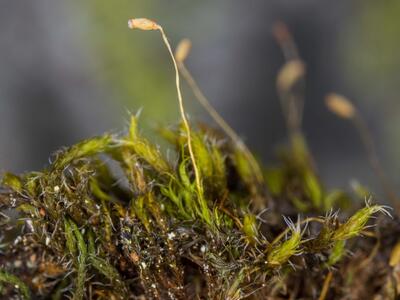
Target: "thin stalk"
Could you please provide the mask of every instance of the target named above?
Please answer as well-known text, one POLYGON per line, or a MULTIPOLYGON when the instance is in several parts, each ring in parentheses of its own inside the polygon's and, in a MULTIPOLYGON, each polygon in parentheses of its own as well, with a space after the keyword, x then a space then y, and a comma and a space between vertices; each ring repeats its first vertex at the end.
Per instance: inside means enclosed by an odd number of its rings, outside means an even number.
MULTIPOLYGON (((278 90, 283 112, 285 117, 289 133, 292 137, 300 131, 302 121, 304 106, 304 97, 302 92, 294 93, 290 91, 284 91, 278 90)), ((284 56, 286 63, 294 62, 296 61, 300 62, 302 61, 296 44, 286 24, 282 22, 277 22, 274 26, 273 33, 284 56)), ((304 78, 302 78, 300 89, 304 90, 305 85, 304 78)))
POLYGON ((200 197, 202 197, 202 192, 200 175, 199 171, 194 154, 192 146, 191 131, 186 115, 183 103, 183 100, 180 85, 180 79, 178 67, 171 47, 167 37, 163 29, 160 25, 155 22, 148 19, 142 18, 132 19, 128 21, 128 25, 131 29, 152 30, 158 30, 161 34, 164 43, 167 48, 173 63, 175 71, 176 87, 178 98, 180 112, 187 136, 188 142, 188 148, 194 171, 197 189, 200 197))
POLYGON ((333 275, 331 271, 330 270, 326 277, 324 281, 324 282, 321 293, 318 299, 319 300, 325 300, 327 296, 329 289, 329 288, 332 278, 333 275))
POLYGON ((371 133, 362 115, 358 110, 351 102, 350 100, 343 96, 335 93, 327 94, 325 101, 328 108, 330 110, 338 116, 344 119, 351 120, 359 134, 367 155, 368 160, 375 174, 381 183, 384 192, 390 201, 400 209, 398 202, 398 198, 394 189, 384 170, 378 157, 374 141, 371 133))
POLYGON ((380 182, 386 195, 393 205, 397 203, 398 199, 394 190, 384 170, 378 157, 374 141, 364 119, 360 113, 356 110, 354 115, 352 119, 354 125, 359 133, 361 139, 367 154, 368 159, 373 170, 380 182))
POLYGON ((287 61, 295 59, 300 59, 300 57, 299 52, 292 36, 287 26, 284 22, 280 21, 279 21, 274 24, 273 31, 274 36, 283 52, 284 56, 287 61))
POLYGON ((195 97, 198 101, 214 120, 221 128, 231 139, 235 143, 237 147, 243 151, 250 163, 252 167, 256 177, 259 182, 262 182, 263 176, 260 168, 256 160, 249 149, 238 135, 232 128, 224 119, 215 109, 210 103, 199 87, 197 83, 186 66, 183 61, 178 61, 178 67, 182 75, 187 82, 193 93, 195 97))
POLYGON ((189 152, 192 162, 195 174, 195 178, 197 187, 200 194, 202 193, 199 171, 197 165, 192 146, 191 135, 191 131, 189 123, 186 117, 185 108, 184 110, 183 101, 180 85, 180 81, 179 70, 171 47, 166 36, 162 27, 160 25, 160 31, 164 42, 172 59, 175 71, 176 86, 177 90, 180 111, 187 135, 188 141, 188 148, 189 152))

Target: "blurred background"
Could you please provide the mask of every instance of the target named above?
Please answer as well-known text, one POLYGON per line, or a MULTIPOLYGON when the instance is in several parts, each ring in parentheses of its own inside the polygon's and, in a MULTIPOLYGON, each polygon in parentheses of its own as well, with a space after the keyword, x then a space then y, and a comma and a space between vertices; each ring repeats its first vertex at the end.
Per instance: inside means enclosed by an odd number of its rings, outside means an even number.
MULTIPOLYGON (((396 0, 329 1, 325 0, 258 0, 248 1, 230 0, 212 1, 160 0, 156 1, 122 0, 55 1, 49 0, 8 0, 0 2, 0 171, 21 172, 43 168, 47 164, 49 155, 61 147, 104 132, 118 132, 126 126, 129 112, 135 112, 142 108, 141 121, 146 132, 157 125, 176 122, 179 115, 175 91, 173 67, 158 33, 133 32, 127 28, 127 19, 134 17, 146 17, 157 20, 164 28, 174 46, 181 38, 190 37, 194 46, 186 64, 214 106, 237 131, 265 163, 274 163, 276 147, 286 141, 286 130, 275 88, 276 75, 284 62, 283 56, 272 34, 273 23, 280 20, 286 23, 292 33, 307 67, 304 131, 317 162, 320 174, 329 186, 347 187, 353 178, 375 189, 378 195, 382 193, 370 169, 359 137, 352 124, 334 116, 325 107, 323 99, 326 93, 334 91, 348 96, 363 113, 374 136, 383 165, 399 191, 400 139, 398 130, 400 107, 397 97, 400 87, 400 59, 398 55, 400 44, 400 2, 396 0)), ((211 120, 195 101, 191 93, 185 89, 185 100, 192 120, 211 120)))

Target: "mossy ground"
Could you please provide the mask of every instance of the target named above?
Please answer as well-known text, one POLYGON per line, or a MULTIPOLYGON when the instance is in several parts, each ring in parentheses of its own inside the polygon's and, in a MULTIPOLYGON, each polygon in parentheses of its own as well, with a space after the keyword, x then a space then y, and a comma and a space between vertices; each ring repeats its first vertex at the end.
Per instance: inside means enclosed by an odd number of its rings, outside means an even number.
POLYGON ((172 159, 166 159, 158 148, 138 133, 136 117, 132 117, 129 133, 121 136, 107 135, 87 140, 55 154, 50 166, 44 170, 20 175, 4 174, 1 200, 3 221, 2 228, 1 282, 3 296, 19 295, 23 298, 33 297, 39 299, 72 297, 76 299, 133 299, 139 297, 169 299, 192 299, 199 298, 220 299, 261 298, 267 296, 278 299, 295 295, 296 298, 311 299, 320 295, 327 274, 332 274, 328 299, 346 297, 357 292, 359 296, 374 293, 385 296, 395 292, 389 260, 391 250, 397 241, 394 234, 399 232, 398 221, 377 213, 386 211, 384 207, 353 199, 342 191, 326 192, 304 156, 308 155, 303 143, 296 143, 283 154, 281 166, 273 169, 266 169, 264 173, 266 184, 257 181, 243 153, 221 134, 204 127, 192 132, 195 156, 200 170, 202 187, 201 193, 197 190, 187 148, 187 139, 180 126, 170 130, 163 127, 162 133, 177 149, 172 159), (367 229, 367 222, 373 216, 378 216, 379 226, 367 229), (6 217, 15 211, 19 212, 17 219, 6 217), (342 207, 343 218, 336 211, 342 207), (116 173, 123 173, 124 177, 116 177, 116 173), (121 172, 115 172, 116 164, 121 172))
MULTIPOLYGON (((169 154, 140 134, 137 117, 132 116, 128 132, 116 135, 107 134, 86 140, 54 153, 49 166, 43 170, 19 175, 4 173, 0 195, 1 220, 0 271, 0 293, 4 299, 280 299, 397 299, 399 292, 400 248, 399 244, 400 224, 396 213, 391 217, 386 206, 373 204, 368 193, 360 189, 352 194, 339 190, 327 190, 318 177, 310 151, 296 123, 289 122, 290 136, 288 145, 279 153, 279 160, 274 168, 261 166, 243 145, 215 129, 202 125, 183 123, 160 129, 160 133, 170 144, 169 154)), ((287 89, 288 78, 281 77, 281 89, 287 89)))

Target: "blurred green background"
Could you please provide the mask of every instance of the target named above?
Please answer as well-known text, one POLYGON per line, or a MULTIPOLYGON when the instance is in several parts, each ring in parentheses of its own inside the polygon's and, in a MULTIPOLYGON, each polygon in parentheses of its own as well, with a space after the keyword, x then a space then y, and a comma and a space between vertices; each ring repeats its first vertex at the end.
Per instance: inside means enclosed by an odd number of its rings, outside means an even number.
MULTIPOLYGON (((46 165, 50 153, 84 138, 108 131, 117 132, 125 127, 129 111, 134 113, 142 108, 141 120, 146 132, 158 124, 175 123, 179 115, 175 91, 173 67, 158 33, 133 32, 127 28, 127 19, 134 17, 147 17, 156 20, 163 25, 173 45, 186 36, 193 41, 193 48, 187 64, 206 94, 217 109, 266 163, 273 161, 276 146, 285 141, 285 128, 275 89, 275 77, 284 59, 271 33, 272 25, 279 19, 287 23, 307 65, 307 85, 304 128, 322 176, 331 185, 347 186, 352 177, 380 191, 371 172, 358 136, 352 125, 331 115, 324 106, 323 98, 326 93, 334 91, 347 95, 360 109, 366 118, 374 136, 384 165, 394 182, 398 186, 400 138, 398 133, 400 108, 397 96, 400 89, 400 59, 397 55, 400 43, 400 2, 395 0, 332 1, 322 0, 186 1, 182 0, 158 1, 121 0, 117 1, 93 0, 85 1, 16 0, 0 2, 0 169, 18 172, 41 168, 46 165)), ((210 120, 194 100, 190 92, 185 88, 185 98, 192 120, 210 120)))

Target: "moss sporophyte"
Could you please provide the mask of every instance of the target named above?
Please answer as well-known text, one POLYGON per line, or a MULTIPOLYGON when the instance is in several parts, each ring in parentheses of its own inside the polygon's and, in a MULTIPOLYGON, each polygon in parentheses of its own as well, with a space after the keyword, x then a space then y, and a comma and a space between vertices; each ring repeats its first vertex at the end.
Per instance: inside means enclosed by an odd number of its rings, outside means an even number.
MULTIPOLYGON (((278 75, 277 85, 289 132, 289 143, 280 153, 280 159, 273 168, 263 166, 235 132, 211 105, 184 64, 190 50, 190 42, 184 39, 174 54, 162 26, 147 19, 131 19, 129 28, 159 31, 174 64, 181 122, 171 127, 164 127, 159 130, 175 152, 174 159, 167 159, 163 150, 140 133, 138 118, 132 115, 127 133, 118 135, 108 134, 88 139, 54 153, 51 163, 44 170, 19 174, 3 173, 0 194, 0 224, 1 228, 0 263, 0 293, 3 299, 273 299, 398 299, 400 285, 399 222, 396 210, 390 218, 388 207, 365 201, 365 195, 326 189, 317 174, 314 160, 301 130, 303 96, 297 84, 304 83, 305 66, 286 27, 282 24, 277 25, 274 32, 288 60, 278 75), (180 88, 180 73, 184 78, 198 99, 222 130, 188 121, 180 88)), ((353 118, 356 109, 348 102, 338 97, 328 99, 328 106, 342 117, 353 118)))

